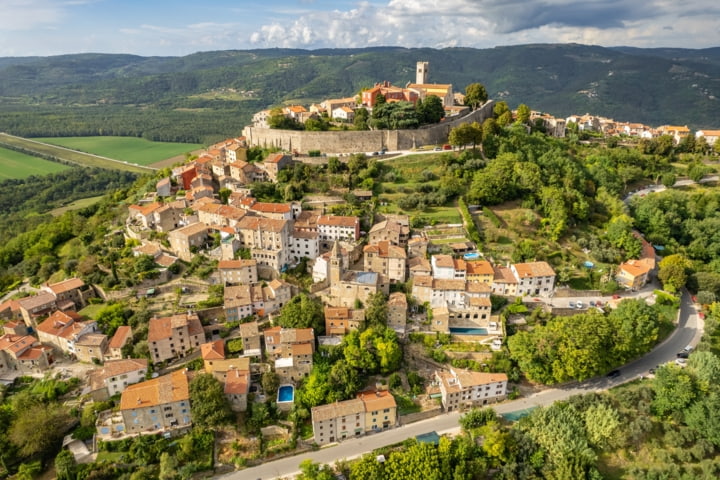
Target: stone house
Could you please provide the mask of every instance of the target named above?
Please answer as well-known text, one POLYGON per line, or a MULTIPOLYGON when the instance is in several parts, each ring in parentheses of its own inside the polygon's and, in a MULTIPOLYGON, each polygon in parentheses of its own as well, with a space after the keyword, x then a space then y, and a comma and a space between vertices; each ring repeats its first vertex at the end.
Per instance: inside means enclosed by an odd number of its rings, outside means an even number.
POLYGON ((408 304, 406 295, 402 292, 395 292, 390 294, 387 305, 388 307, 388 314, 387 318, 388 322, 388 326, 398 331, 404 331, 407 323, 407 314, 408 304))
POLYGON ((361 328, 365 321, 365 312, 361 309, 353 309, 346 307, 333 307, 327 306, 324 309, 325 323, 325 331, 326 335, 336 335, 341 336, 346 334, 353 330, 357 330, 361 328))
POLYGON ((0 338, 0 373, 20 373, 24 374, 35 373, 40 373, 48 369, 54 362, 53 349, 49 346, 42 346, 36 337, 25 335, 3 334, 0 338))
POLYGON ((257 267, 257 261, 252 259, 248 260, 241 259, 239 260, 223 260, 218 262, 218 270, 222 283, 226 285, 249 284, 258 282, 257 267))
POLYGON ((393 245, 403 247, 407 246, 409 238, 410 230, 408 225, 394 219, 386 219, 372 226, 368 234, 368 244, 377 244, 382 241, 387 241, 393 245))
POLYGON ((130 326, 119 326, 108 344, 108 350, 106 358, 111 359, 122 359, 122 349, 126 344, 132 340, 133 336, 132 330, 130 326))
POLYGON ((75 355, 79 361, 90 363, 102 363, 105 359, 105 354, 108 349, 108 339, 107 335, 100 333, 90 333, 80 336, 75 343, 75 355))
POLYGON ((123 392, 128 386, 143 381, 148 370, 148 363, 147 359, 119 359, 106 361, 102 367, 89 372, 88 379, 90 394, 95 401, 102 401, 106 400, 112 396, 123 392))
POLYGON ((381 274, 392 282, 404 282, 406 278, 406 268, 407 256, 404 248, 393 245, 388 241, 382 241, 377 244, 366 245, 363 249, 364 257, 364 261, 363 266, 365 271, 375 272, 381 274))
POLYGON ((41 288, 54 294, 56 300, 57 308, 61 310, 79 310, 86 306, 89 298, 95 297, 95 293, 92 287, 85 284, 84 281, 78 278, 71 278, 57 283, 45 285, 41 288))
POLYGON ((260 357, 262 353, 261 348, 261 340, 262 336, 260 334, 257 321, 250 321, 252 322, 243 323, 239 325, 240 334, 243 344, 243 356, 260 357))
POLYGON ((555 275, 554 271, 547 262, 541 261, 539 262, 521 263, 511 264, 510 268, 514 275, 517 281, 517 295, 521 296, 528 295, 536 295, 549 296, 554 290, 555 275))
POLYGON ((25 324, 29 327, 36 327, 36 320, 41 317, 48 315, 57 308, 56 298, 54 293, 46 291, 42 291, 36 295, 22 298, 17 301, 25 324))
MULTIPOLYGON (((68 355, 77 355, 77 344, 84 336, 97 332, 98 328, 96 322, 92 320, 88 321, 81 321, 81 316, 75 312, 70 311, 66 312, 56 311, 36 327, 38 335, 40 341, 46 344, 50 344, 58 350, 68 355)), ((85 361, 92 361, 88 358, 94 357, 102 360, 103 356, 98 356, 98 352, 94 351, 95 356, 90 354, 87 350, 92 348, 84 348, 84 355, 88 354, 85 361)), ((103 341, 99 341, 98 348, 103 345, 103 341)), ((107 340, 103 346, 107 347, 107 340)))
POLYGON ((441 371, 435 371, 435 377, 440 386, 442 405, 447 413, 458 409, 462 410, 485 405, 501 401, 506 398, 508 376, 503 373, 494 373, 476 372, 465 370, 458 370, 451 368, 449 372, 441 371))
POLYGON ((176 256, 185 261, 190 262, 194 256, 193 252, 203 248, 208 240, 208 228, 206 224, 199 222, 169 232, 168 236, 168 240, 171 246, 172 251, 176 256))
POLYGON ((289 155, 281 153, 275 153, 269 155, 262 163, 263 167, 267 173, 269 180, 275 184, 278 180, 278 172, 292 163, 292 159, 289 155))
POLYGON ((157 363, 186 355, 190 350, 198 349, 205 339, 204 331, 197 314, 179 314, 168 317, 152 318, 149 323, 148 344, 153 363, 157 363))
POLYGON ((120 410, 123 420, 125 432, 129 434, 138 434, 148 432, 161 432, 171 429, 191 427, 190 401, 188 375, 185 369, 128 386, 122 394, 120 402, 120 410))

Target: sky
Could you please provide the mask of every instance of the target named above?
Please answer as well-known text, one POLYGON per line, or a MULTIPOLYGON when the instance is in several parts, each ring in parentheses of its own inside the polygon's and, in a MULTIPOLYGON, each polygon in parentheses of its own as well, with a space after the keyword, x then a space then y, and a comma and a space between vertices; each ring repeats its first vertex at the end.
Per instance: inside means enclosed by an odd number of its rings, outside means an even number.
POLYGON ((0 0, 0 56, 41 56, 83 52, 126 53, 147 56, 179 56, 201 51, 282 47, 312 49, 381 46, 427 47, 440 48, 456 46, 482 48, 529 43, 576 43, 611 46, 706 48, 720 45, 720 2, 716 0, 690 0, 683 2, 664 0, 378 0, 370 1, 326 0, 0 0))

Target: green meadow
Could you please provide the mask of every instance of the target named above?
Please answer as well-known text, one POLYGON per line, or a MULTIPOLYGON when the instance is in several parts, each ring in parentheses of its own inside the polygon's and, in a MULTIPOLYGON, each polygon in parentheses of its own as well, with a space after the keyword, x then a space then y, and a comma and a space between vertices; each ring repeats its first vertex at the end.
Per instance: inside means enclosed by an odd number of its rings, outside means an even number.
POLYGON ((22 179, 34 175, 43 175, 51 173, 55 173, 69 168, 68 166, 55 162, 48 161, 43 159, 0 147, 0 180, 11 179, 22 179))
POLYGON ((142 138, 132 137, 102 136, 91 136, 89 137, 64 137, 36 138, 35 140, 80 151, 140 165, 150 165, 172 157, 203 148, 203 145, 171 142, 154 142, 142 138))

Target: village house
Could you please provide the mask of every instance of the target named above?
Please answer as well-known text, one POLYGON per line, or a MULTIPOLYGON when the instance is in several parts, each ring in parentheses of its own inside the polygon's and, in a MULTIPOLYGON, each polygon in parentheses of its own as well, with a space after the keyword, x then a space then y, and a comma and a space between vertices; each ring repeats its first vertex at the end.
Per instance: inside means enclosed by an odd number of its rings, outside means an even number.
POLYGON ((241 259, 239 260, 222 260, 218 262, 218 271, 220 275, 221 281, 224 285, 250 284, 258 282, 257 267, 257 261, 252 259, 247 260, 241 259))
POLYGON ((231 410, 238 412, 242 412, 247 410, 247 406, 248 394, 250 390, 250 374, 248 370, 232 369, 227 372, 226 378, 224 384, 224 393, 230 404, 231 410))
POLYGON ((23 315, 21 311, 19 302, 16 300, 10 299, 0 303, 0 320, 11 321, 23 321, 23 315))
POLYGON ((128 225, 136 225, 141 227, 146 230, 149 229, 154 229, 155 226, 154 221, 153 212, 164 205, 158 201, 144 205, 130 205, 128 208, 129 215, 127 221, 128 225))
POLYGON ((266 354, 273 359, 289 356, 291 352, 290 346, 306 344, 310 345, 313 353, 315 349, 315 336, 313 328, 285 328, 278 326, 263 330, 266 354))
POLYGON ((710 130, 704 129, 706 130, 698 130, 695 135, 697 139, 702 138, 700 137, 704 138, 709 146, 714 146, 720 136, 720 130, 710 130))
MULTIPOLYGON (((313 267, 312 275, 314 283, 323 282, 329 278, 330 267, 332 251, 328 251, 316 258, 313 267)), ((348 269, 350 262, 348 251, 340 246, 339 251, 341 258, 342 269, 348 269)))
POLYGON ((11 373, 25 374, 36 373, 40 373, 48 369, 54 362, 53 349, 49 346, 42 346, 36 337, 25 335, 3 334, 0 338, 0 374, 11 373))
POLYGON ((103 366, 88 373, 89 392, 94 401, 103 401, 109 399, 111 396, 122 393, 128 386, 143 381, 148 371, 148 359, 118 359, 106 361, 103 366))
POLYGON ((185 261, 190 262, 197 251, 204 247, 209 238, 207 224, 200 222, 171 231, 168 235, 168 240, 174 254, 181 259, 185 261))
POLYGON ((279 378, 281 383, 295 383, 304 378, 308 377, 312 369, 313 363, 314 342, 311 344, 307 343, 303 344, 294 344, 283 348, 284 352, 282 357, 276 359, 274 365, 275 371, 279 378))
POLYGON ((409 226, 393 219, 388 219, 381 221, 372 226, 368 234, 368 244, 377 244, 383 241, 387 241, 393 245, 403 247, 407 246, 410 231, 409 226))
POLYGON ((461 280, 466 279, 467 272, 466 267, 466 262, 462 259, 452 257, 451 255, 435 255, 431 256, 431 261, 433 276, 436 279, 461 280))
POLYGON ((224 392, 231 404, 234 411, 245 411, 247 407, 247 395, 249 391, 250 377, 250 359, 246 357, 226 358, 223 339, 201 345, 201 354, 204 364, 205 372, 211 374, 220 382, 224 385, 224 392))
POLYGON ((646 285, 649 279, 653 266, 650 262, 645 259, 641 259, 639 260, 629 260, 620 264, 615 278, 616 282, 622 287, 630 290, 637 291, 646 285))
POLYGON ((449 372, 441 371, 435 371, 435 377, 440 387, 442 405, 446 412, 467 409, 501 401, 506 398, 508 376, 503 373, 494 373, 476 372, 451 368, 449 372))
POLYGON ((517 295, 521 296, 528 295, 537 295, 548 296, 554 291, 555 273, 547 262, 541 261, 539 262, 521 263, 511 264, 510 267, 517 281, 517 295))
POLYGON ((156 193, 158 197, 169 197, 172 193, 172 183, 170 177, 166 177, 159 180, 156 184, 156 193))
POLYGON ((385 430, 396 425, 397 421, 397 405, 391 393, 387 391, 368 391, 359 393, 356 398, 340 402, 317 406, 311 409, 311 415, 315 444, 322 445, 343 440, 347 438, 359 436, 366 433, 385 430))
MULTIPOLYGON (((61 352, 68 355, 77 355, 77 343, 86 335, 95 333, 98 329, 97 324, 94 320, 81 321, 81 316, 75 312, 71 311, 66 312, 56 311, 36 327, 39 340, 43 343, 51 345, 61 352)), ((94 357, 100 359, 104 358, 95 351, 94 351, 94 357)), ((106 340, 104 346, 101 341, 98 347, 107 346, 106 340)), ((92 361, 86 357, 81 361, 92 361)), ((84 353, 91 353, 86 351, 93 348, 89 347, 84 353)))
POLYGON ((382 241, 377 244, 366 245, 363 249, 364 257, 364 262, 363 266, 365 271, 380 273, 392 282, 404 282, 406 278, 406 266, 407 256, 404 248, 390 244, 389 241, 382 241))
POLYGON ((240 334, 243 344, 243 356, 252 357, 260 357, 262 353, 261 348, 261 339, 262 337, 259 331, 257 321, 253 321, 244 323, 239 325, 240 334))
POLYGON ((246 216, 236 225, 237 234, 241 247, 250 249, 252 258, 256 260, 259 268, 263 266, 278 272, 283 270, 290 262, 289 257, 291 241, 290 235, 292 222, 261 217, 246 216))
POLYGON ((345 106, 341 106, 336 108, 332 111, 330 116, 333 120, 341 122, 352 123, 355 117, 355 113, 353 109, 349 107, 345 106))
POLYGON ((187 428, 191 426, 191 421, 189 387, 187 372, 184 368, 166 375, 128 386, 122 394, 120 402, 120 410, 124 425, 124 431, 130 434, 138 434, 148 432, 160 432, 171 429, 187 428))
POLYGON ((325 324, 325 329, 326 335, 333 335, 342 336, 353 330, 358 330, 363 326, 365 319, 365 313, 363 309, 353 309, 346 307, 331 307, 327 306, 324 308, 325 324))
POLYGON ((78 278, 72 278, 56 283, 43 285, 42 290, 50 292, 55 296, 57 308, 61 310, 79 310, 86 306, 89 299, 95 296, 95 292, 91 286, 87 286, 84 281, 78 278))
POLYGON ((268 179, 268 175, 265 170, 253 163, 249 163, 245 161, 240 160, 229 164, 229 173, 230 177, 244 185, 256 182, 265 181, 268 179))
POLYGON ((395 292, 390 294, 387 304, 388 309, 387 322, 389 327, 404 333, 407 321, 407 316, 408 304, 406 295, 402 292, 395 292))
POLYGON ((354 242, 360 239, 360 222, 358 217, 326 215, 323 215, 317 218, 317 227, 322 249, 328 249, 334 241, 341 241, 354 242))
POLYGON ((430 261, 423 257, 412 257, 408 259, 408 269, 409 277, 413 278, 417 276, 432 276, 432 267, 430 261))
POLYGON ((293 209, 293 204, 289 203, 279 203, 259 202, 255 201, 249 208, 249 211, 259 216, 280 220, 293 220, 296 209, 293 209))
POLYGON ((518 281, 510 268, 498 265, 494 265, 493 268, 494 274, 492 282, 492 293, 501 296, 515 296, 517 293, 517 289, 518 281))
POLYGON ((466 271, 466 277, 467 281, 484 283, 488 285, 491 285, 493 281, 495 273, 492 264, 485 260, 478 260, 476 261, 468 261, 465 263, 466 271))
POLYGON ((432 314, 431 323, 430 327, 432 331, 447 334, 451 331, 449 330, 450 324, 450 312, 447 306, 441 306, 439 307, 433 307, 431 310, 432 314))
POLYGON ((78 360, 82 362, 93 363, 102 363, 105 359, 105 353, 108 349, 108 339, 107 335, 100 333, 89 333, 79 337, 75 343, 75 355, 78 360))
POLYGON ((362 105, 372 109, 376 104, 378 96, 380 95, 384 96, 387 102, 390 103, 398 101, 405 101, 413 103, 416 103, 419 98, 419 94, 417 90, 409 88, 405 88, 393 86, 390 82, 386 81, 380 83, 376 83, 373 87, 363 91, 361 95, 362 105))
POLYGON ((200 222, 209 225, 235 227, 238 223, 247 213, 247 212, 242 209, 229 205, 225 205, 217 203, 207 203, 197 207, 198 218, 200 222))
POLYGON ((290 249, 291 256, 294 263, 300 262, 302 258, 306 258, 310 260, 316 259, 320 253, 319 233, 294 229, 292 233, 292 241, 290 249))
POLYGON ((262 163, 263 167, 267 173, 269 181, 277 184, 279 171, 292 164, 292 159, 289 155, 281 153, 275 153, 269 155, 262 163))
POLYGON ((437 307, 446 306, 451 309, 465 309, 469 307, 471 299, 476 298, 489 298, 491 293, 491 286, 477 282, 470 282, 460 279, 437 279, 430 277, 416 276, 413 281, 412 295, 421 304, 427 302, 433 307, 437 307))
POLYGON ((204 331, 197 314, 177 314, 169 317, 153 318, 149 320, 148 339, 148 345, 153 363, 158 363, 178 357, 182 357, 194 349, 198 349, 205 339, 204 331))
POLYGON ((123 357, 122 352, 123 347, 131 341, 133 337, 133 333, 130 326, 119 326, 108 343, 108 349, 106 357, 108 359, 120 359, 123 357))
POLYGON ((411 237, 408 241, 408 257, 411 258, 417 257, 426 258, 429 242, 428 238, 423 235, 421 236, 415 236, 411 237))
POLYGON ((261 317, 279 311, 292 297, 292 286, 286 282, 275 279, 266 284, 259 283, 226 287, 224 293, 224 307, 227 321, 238 321, 252 314, 257 314, 261 317))
POLYGON ((57 308, 56 298, 54 293, 45 291, 42 291, 36 295, 22 298, 18 300, 19 307, 25 324, 29 327, 35 327, 38 318, 48 315, 57 308))

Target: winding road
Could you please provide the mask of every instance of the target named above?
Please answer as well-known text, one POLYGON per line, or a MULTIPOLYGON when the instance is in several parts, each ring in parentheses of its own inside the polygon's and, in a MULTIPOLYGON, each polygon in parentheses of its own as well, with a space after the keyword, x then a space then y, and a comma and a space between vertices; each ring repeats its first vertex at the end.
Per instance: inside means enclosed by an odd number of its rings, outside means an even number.
MULTIPOLYGON (((539 406, 546 406, 574 395, 605 390, 648 374, 649 369, 664 363, 674 361, 678 352, 688 345, 695 346, 699 341, 703 331, 703 322, 699 317, 688 292, 684 290, 681 300, 677 326, 673 333, 646 355, 622 367, 620 375, 616 378, 598 377, 582 382, 575 382, 556 388, 548 389, 528 397, 491 406, 500 414, 523 411, 539 406)), ((451 433, 459 431, 459 412, 452 412, 428 419, 382 432, 348 440, 316 451, 268 462, 258 466, 216 477, 225 480, 265 480, 291 476, 299 472, 299 463, 306 459, 323 464, 333 464, 336 460, 356 458, 375 449, 401 442, 408 438, 432 431, 440 433, 451 433)))

